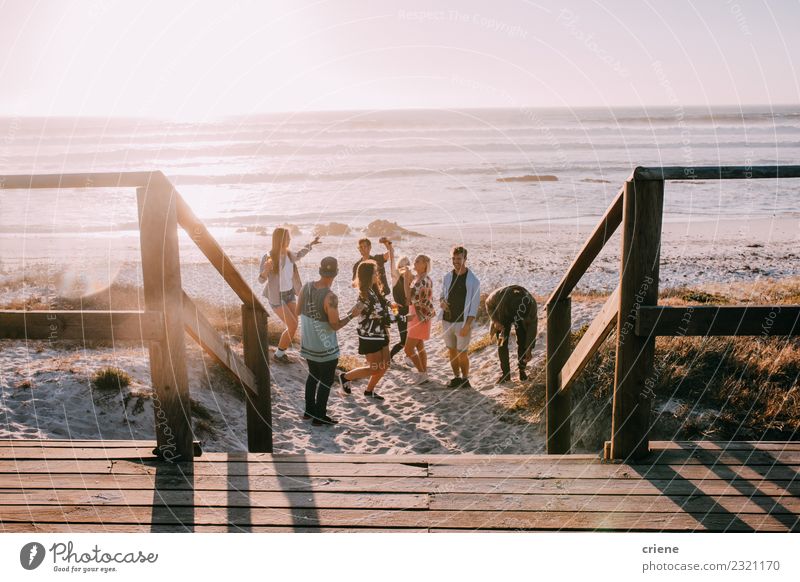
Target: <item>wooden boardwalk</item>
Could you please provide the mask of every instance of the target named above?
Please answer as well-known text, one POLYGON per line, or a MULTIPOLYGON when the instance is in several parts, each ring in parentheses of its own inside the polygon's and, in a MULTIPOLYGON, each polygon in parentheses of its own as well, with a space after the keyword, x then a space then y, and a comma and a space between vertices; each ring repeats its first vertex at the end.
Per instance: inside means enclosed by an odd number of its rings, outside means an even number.
POLYGON ((235 453, 205 453, 191 465, 171 465, 156 461, 151 452, 156 442, 130 441, 38 441, 0 440, 0 530, 7 532, 121 532, 414 531, 537 530, 664 531, 800 531, 800 443, 768 442, 654 442, 647 464, 605 464, 596 455, 404 456, 382 455, 282 455, 235 453))

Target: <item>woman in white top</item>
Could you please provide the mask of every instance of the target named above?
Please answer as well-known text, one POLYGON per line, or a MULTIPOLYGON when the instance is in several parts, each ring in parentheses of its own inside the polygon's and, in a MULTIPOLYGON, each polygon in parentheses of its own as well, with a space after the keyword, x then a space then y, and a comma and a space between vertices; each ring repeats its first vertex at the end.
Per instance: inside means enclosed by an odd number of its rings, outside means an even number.
POLYGON ((315 237, 312 241, 296 253, 289 250, 290 236, 288 229, 280 227, 274 230, 272 238, 272 246, 270 252, 262 257, 260 269, 259 281, 266 284, 263 295, 268 298, 270 305, 286 327, 279 340, 278 348, 275 353, 275 361, 286 363, 290 361, 285 351, 290 347, 298 325, 298 320, 296 314, 296 299, 302 287, 302 283, 296 263, 310 251, 312 247, 320 242, 319 237, 315 237))

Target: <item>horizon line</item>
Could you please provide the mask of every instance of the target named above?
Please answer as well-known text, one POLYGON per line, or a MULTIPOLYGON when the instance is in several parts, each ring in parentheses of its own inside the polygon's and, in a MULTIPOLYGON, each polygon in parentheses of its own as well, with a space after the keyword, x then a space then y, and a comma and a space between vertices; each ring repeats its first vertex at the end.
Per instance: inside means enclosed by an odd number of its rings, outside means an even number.
POLYGON ((661 109, 678 110, 683 108, 712 110, 717 109, 763 109, 767 111, 786 108, 798 108, 800 105, 792 103, 754 103, 750 104, 720 103, 718 104, 664 104, 642 105, 618 105, 596 106, 589 105, 571 106, 491 106, 469 107, 450 106, 446 107, 400 107, 378 108, 353 108, 306 110, 283 110, 228 113, 222 113, 213 115, 181 118, 152 115, 120 114, 75 114, 61 113, 55 114, 33 113, 20 114, 0 112, 0 119, 84 119, 89 120, 104 119, 169 121, 207 121, 246 117, 349 113, 431 112, 516 111, 537 110, 541 111, 614 110, 636 110, 661 109))

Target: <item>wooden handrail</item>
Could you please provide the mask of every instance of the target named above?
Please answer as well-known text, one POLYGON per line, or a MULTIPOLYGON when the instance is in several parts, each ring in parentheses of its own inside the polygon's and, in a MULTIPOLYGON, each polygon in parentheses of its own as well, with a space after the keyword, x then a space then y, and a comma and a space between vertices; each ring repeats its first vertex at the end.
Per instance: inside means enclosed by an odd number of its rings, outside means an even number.
POLYGON ((800 305, 755 305, 753 306, 690 306, 684 307, 642 306, 638 308, 636 314, 635 333, 639 336, 791 336, 800 335, 800 305))
POLYGON ((571 294, 577 284, 619 226, 622 220, 622 199, 625 188, 621 188, 590 236, 572 263, 562 279, 547 301, 548 305, 565 298, 571 294))
POLYGON ((254 374, 244 363, 241 357, 232 350, 230 344, 224 340, 186 293, 183 292, 183 309, 184 323, 186 331, 202 348, 239 379, 244 386, 254 394, 256 393, 256 382, 254 374))
POLYGON ((566 392, 574 383, 589 361, 596 353, 613 328, 617 324, 618 316, 619 292, 619 286, 607 300, 599 313, 592 322, 559 373, 559 391, 566 392))
POLYGON ((159 171, 142 172, 77 173, 37 175, 0 175, 0 190, 21 189, 67 189, 136 187, 146 312, 23 312, 0 312, 0 321, 3 325, 1 336, 46 339, 139 339, 147 341, 156 412, 157 455, 169 461, 191 461, 194 452, 190 421, 190 403, 184 337, 187 332, 201 347, 234 373, 244 386, 247 405, 248 445, 251 452, 272 452, 270 377, 268 363, 267 312, 255 293, 205 226, 194 214, 169 180, 159 171), (178 234, 179 225, 186 231, 242 302, 244 361, 231 349, 182 289, 178 234))
POLYGON ((547 301, 546 411, 548 453, 565 453, 570 449, 568 390, 617 322, 616 359, 612 414, 612 441, 606 444, 603 455, 608 459, 638 458, 647 454, 650 404, 642 389, 651 379, 656 337, 664 335, 745 335, 784 336, 800 334, 800 306, 714 306, 662 307, 657 305, 664 185, 666 181, 800 178, 800 165, 786 166, 728 166, 636 167, 633 172, 547 301), (569 349, 571 293, 619 224, 623 224, 620 283, 573 352, 569 349))
POLYGON ((22 175, 6 175, 0 176, 0 189, 74 189, 100 187, 146 187, 151 183, 157 180, 166 179, 161 171, 148 171, 146 172, 118 172, 100 173, 96 172, 82 173, 52 174, 22 175))
POLYGON ((693 166, 639 167, 635 168, 631 176, 631 180, 715 180, 750 179, 800 178, 800 165, 782 166, 693 166))
POLYGON ((161 337, 164 332, 164 320, 162 312, 152 311, 81 311, 77 310, 65 311, 33 310, 28 311, 12 310, 2 310, 0 314, 0 327, 3 331, 0 337, 10 339, 45 340, 55 341, 62 340, 125 340, 148 341, 161 337))
POLYGON ((190 237, 224 279, 229 286, 245 305, 259 309, 266 314, 266 309, 228 256, 201 220, 197 218, 188 205, 176 191, 178 223, 190 237))

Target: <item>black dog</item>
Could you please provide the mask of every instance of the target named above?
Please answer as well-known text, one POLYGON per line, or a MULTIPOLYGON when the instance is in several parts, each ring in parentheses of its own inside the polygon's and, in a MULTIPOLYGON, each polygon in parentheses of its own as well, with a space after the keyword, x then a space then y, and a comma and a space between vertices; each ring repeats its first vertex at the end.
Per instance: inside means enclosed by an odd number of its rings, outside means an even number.
POLYGON ((508 343, 512 327, 515 327, 518 351, 518 363, 520 380, 527 380, 525 369, 527 363, 531 358, 531 352, 535 345, 538 328, 537 304, 532 295, 523 287, 516 285, 512 285, 493 291, 486 300, 486 307, 492 322, 491 331, 498 340, 498 355, 501 367, 502 375, 498 383, 507 382, 510 378, 510 371, 508 343))

